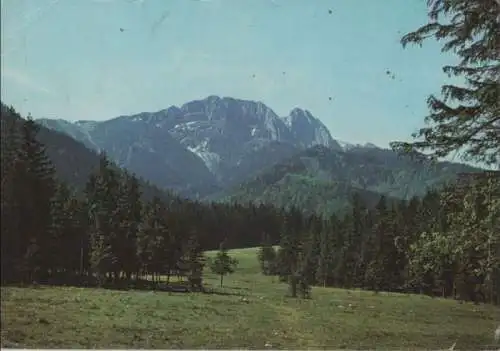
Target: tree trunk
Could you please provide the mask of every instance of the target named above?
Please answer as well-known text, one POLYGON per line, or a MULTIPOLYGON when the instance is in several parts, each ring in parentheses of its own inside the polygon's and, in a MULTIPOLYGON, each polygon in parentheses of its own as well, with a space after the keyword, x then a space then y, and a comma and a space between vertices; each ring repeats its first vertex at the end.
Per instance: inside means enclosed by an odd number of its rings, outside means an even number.
POLYGON ((291 274, 289 277, 289 285, 290 293, 291 297, 297 297, 297 281, 295 276, 293 275, 295 274, 291 274))
POLYGON ((220 286, 222 289, 223 285, 223 274, 221 274, 220 279, 220 286))

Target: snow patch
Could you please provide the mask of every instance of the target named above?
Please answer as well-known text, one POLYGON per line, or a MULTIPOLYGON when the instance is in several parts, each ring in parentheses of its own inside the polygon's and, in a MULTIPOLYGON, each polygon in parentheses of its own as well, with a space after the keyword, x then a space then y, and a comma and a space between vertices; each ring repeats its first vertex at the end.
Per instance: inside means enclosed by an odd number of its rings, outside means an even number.
POLYGON ((187 149, 202 159, 202 160, 210 171, 215 174, 218 170, 218 167, 221 160, 221 156, 216 153, 208 151, 207 145, 209 141, 205 140, 198 145, 194 147, 190 146, 187 146, 187 149))
POLYGON ((357 146, 351 143, 339 140, 337 140, 338 143, 344 151, 346 151, 355 147, 357 146))
POLYGON ((344 151, 346 151, 355 148, 367 148, 378 149, 380 148, 376 145, 372 143, 358 144, 351 143, 339 140, 337 140, 338 143, 344 151))

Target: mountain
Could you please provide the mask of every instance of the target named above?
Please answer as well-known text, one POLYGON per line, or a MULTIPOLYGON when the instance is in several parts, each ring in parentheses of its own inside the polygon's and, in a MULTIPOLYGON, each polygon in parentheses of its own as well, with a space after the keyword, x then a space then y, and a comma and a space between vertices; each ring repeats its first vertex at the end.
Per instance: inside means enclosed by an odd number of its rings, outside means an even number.
POLYGON ((322 146, 315 146, 299 153, 290 158, 271 167, 252 179, 211 197, 211 200, 242 203, 251 202, 277 205, 286 207, 295 206, 309 212, 316 212, 328 215, 333 212, 348 208, 354 194, 360 195, 369 206, 374 205, 382 194, 394 199, 408 199, 414 196, 423 196, 428 189, 437 188, 457 179, 457 174, 463 172, 476 172, 481 170, 466 165, 442 162, 436 164, 426 163, 418 163, 407 157, 401 157, 392 151, 374 147, 355 147, 342 151, 336 150, 322 146))
POLYGON ((321 145, 334 149, 341 150, 340 146, 331 136, 328 130, 319 119, 315 118, 309 111, 296 108, 291 111, 289 116, 281 117, 263 103, 226 97, 210 96, 204 99, 189 102, 179 107, 173 106, 157 112, 146 112, 129 116, 121 116, 104 122, 88 121, 80 121, 73 123, 63 120, 39 119, 40 123, 47 127, 67 134, 96 150, 105 150, 113 160, 121 166, 131 170, 161 187, 171 189, 184 196, 200 198, 217 192, 240 183, 264 169, 308 147, 321 145))
POLYGON ((80 121, 73 123, 62 120, 37 120, 40 124, 73 137, 95 151, 105 151, 116 164, 137 174, 158 186, 171 189, 179 193, 195 193, 201 188, 209 188, 216 185, 215 179, 200 159, 184 147, 159 125, 163 118, 162 114, 154 115, 143 114, 132 118, 121 117, 111 120, 102 122, 80 121))
MULTIPOLYGON (((57 177, 81 191, 84 187, 94 169, 99 166, 99 155, 95 152, 73 138, 63 133, 41 126, 38 135, 38 140, 45 146, 48 157, 54 165, 57 177)), ((23 120, 20 115, 13 110, 2 103, 1 106, 1 135, 3 140, 12 130, 11 125, 17 130, 19 129, 23 120)), ((141 188, 143 192, 144 197, 149 199, 154 196, 158 196, 166 200, 175 198, 175 196, 165 191, 161 190, 145 181, 140 179, 141 188)))
POLYGON ((424 165, 369 143, 362 145, 336 141, 322 122, 306 110, 295 108, 286 117, 280 117, 270 108, 261 102, 214 96, 203 99, 189 102, 179 107, 175 106, 156 112, 146 112, 99 122, 93 121, 38 120, 44 126, 65 133, 95 150, 104 150, 120 166, 128 169, 162 188, 167 188, 185 197, 207 200, 244 202, 248 201, 263 202, 281 206, 291 203, 323 212, 349 204, 352 193, 357 192, 370 202, 381 194, 404 200, 415 195, 423 195, 429 187, 437 187, 456 178, 457 173, 475 170, 462 164, 444 163, 424 165))

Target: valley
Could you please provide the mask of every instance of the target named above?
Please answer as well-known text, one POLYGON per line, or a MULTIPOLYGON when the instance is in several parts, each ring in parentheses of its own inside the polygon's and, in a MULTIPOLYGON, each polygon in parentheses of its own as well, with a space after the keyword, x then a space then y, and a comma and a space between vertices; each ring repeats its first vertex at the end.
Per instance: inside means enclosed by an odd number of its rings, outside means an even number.
POLYGON ((0 117, 0 240, 0 345, 2 349, 56 348, 121 349, 223 349, 494 350, 500 346, 500 113, 499 0, 454 0, 363 2, 197 0, 193 1, 113 0, 0 0, 2 25, 0 117))

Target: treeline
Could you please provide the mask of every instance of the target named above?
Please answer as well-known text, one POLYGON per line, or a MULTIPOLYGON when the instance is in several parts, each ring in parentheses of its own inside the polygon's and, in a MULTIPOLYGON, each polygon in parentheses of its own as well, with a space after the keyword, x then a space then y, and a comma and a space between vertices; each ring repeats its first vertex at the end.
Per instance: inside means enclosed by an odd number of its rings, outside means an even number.
POLYGON ((423 293, 434 296, 452 297, 467 300, 500 304, 500 177, 498 172, 486 172, 439 191, 428 192, 422 199, 414 198, 407 202, 389 202, 383 195, 374 209, 368 209, 358 197, 354 197, 352 212, 340 218, 334 216, 322 222, 308 223, 303 221, 298 211, 292 211, 285 216, 278 251, 272 247, 272 241, 268 239, 260 249, 259 258, 263 274, 278 275, 290 285, 291 295, 296 296, 299 292, 305 297, 309 294, 311 285, 366 289, 376 291, 423 293))
MULTIPOLYGON (((32 119, 6 118, 2 112, 1 185, 1 249, 2 283, 30 283, 34 282, 57 284, 118 284, 146 276, 175 275, 186 276, 196 283, 203 267, 203 250, 217 249, 223 240, 227 248, 258 246, 264 232, 270 233, 278 243, 282 212, 270 206, 250 206, 215 204, 208 205, 181 199, 170 195, 149 197, 143 196, 139 181, 135 176, 117 168, 102 153, 97 167, 88 179, 84 191, 77 191, 57 178, 53 164, 46 155, 45 147, 36 136, 40 128, 32 119)), ((11 107, 8 114, 16 115, 11 107)))

